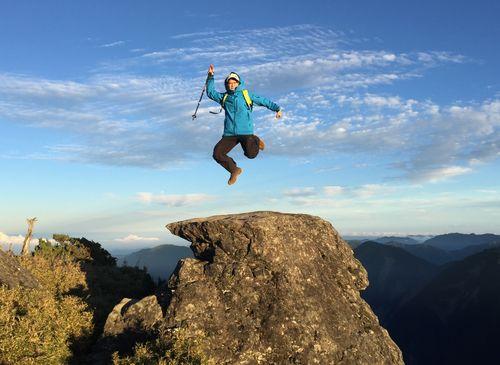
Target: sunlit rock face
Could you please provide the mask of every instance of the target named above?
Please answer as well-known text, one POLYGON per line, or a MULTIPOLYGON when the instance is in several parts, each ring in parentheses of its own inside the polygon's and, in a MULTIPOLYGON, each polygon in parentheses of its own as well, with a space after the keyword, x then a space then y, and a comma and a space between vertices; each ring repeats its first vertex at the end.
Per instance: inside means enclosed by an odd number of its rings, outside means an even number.
POLYGON ((195 257, 181 260, 164 293, 165 316, 162 325, 169 328, 181 328, 186 335, 201 339, 206 357, 218 364, 403 364, 401 352, 382 327, 366 302, 360 298, 360 291, 368 286, 367 272, 354 257, 351 248, 342 239, 330 223, 316 216, 270 212, 254 212, 242 214, 200 218, 168 224, 167 228, 173 233, 189 241, 195 257))

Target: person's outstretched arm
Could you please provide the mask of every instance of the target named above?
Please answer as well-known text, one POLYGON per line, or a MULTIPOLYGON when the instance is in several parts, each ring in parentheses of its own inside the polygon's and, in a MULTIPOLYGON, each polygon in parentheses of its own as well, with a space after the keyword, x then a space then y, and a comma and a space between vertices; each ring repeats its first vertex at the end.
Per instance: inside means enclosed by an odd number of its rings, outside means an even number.
POLYGON ((206 92, 207 90, 207 96, 211 99, 215 101, 220 104, 223 98, 224 94, 219 92, 215 90, 214 83, 214 66, 210 65, 208 72, 207 83, 206 92))
POLYGON ((272 111, 276 112, 276 118, 281 118, 282 114, 281 107, 277 104, 266 98, 252 93, 250 96, 251 99, 254 104, 265 107, 272 111))

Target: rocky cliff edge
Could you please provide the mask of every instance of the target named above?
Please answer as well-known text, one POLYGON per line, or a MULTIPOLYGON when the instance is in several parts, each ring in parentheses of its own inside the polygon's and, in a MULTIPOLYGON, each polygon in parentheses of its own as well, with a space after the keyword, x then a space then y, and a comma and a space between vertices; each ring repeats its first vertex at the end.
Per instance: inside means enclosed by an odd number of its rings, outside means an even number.
POLYGON ((360 291, 368 286, 367 272, 354 257, 352 250, 329 223, 318 217, 300 214, 287 214, 272 212, 255 212, 194 219, 168 224, 167 229, 190 242, 195 258, 182 259, 169 281, 164 298, 165 314, 161 327, 182 329, 185 335, 201 340, 206 357, 216 364, 403 364, 402 354, 385 329, 381 327, 368 304, 360 296, 360 291))

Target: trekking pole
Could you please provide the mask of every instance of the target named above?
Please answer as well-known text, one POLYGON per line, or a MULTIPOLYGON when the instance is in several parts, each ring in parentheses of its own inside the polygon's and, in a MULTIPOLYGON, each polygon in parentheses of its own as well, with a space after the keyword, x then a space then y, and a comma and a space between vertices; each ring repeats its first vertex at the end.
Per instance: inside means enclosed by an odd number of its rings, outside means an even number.
POLYGON ((192 116, 192 120, 193 120, 198 116, 196 115, 202 99, 205 91, 209 75, 207 75, 207 79, 205 81, 200 97, 195 111, 193 115, 192 116))

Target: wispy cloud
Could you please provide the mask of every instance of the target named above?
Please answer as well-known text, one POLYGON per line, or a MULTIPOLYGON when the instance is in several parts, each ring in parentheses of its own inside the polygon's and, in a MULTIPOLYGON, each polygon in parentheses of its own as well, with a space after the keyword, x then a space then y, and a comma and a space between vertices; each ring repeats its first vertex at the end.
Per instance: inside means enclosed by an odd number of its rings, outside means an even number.
POLYGON ((361 186, 354 189, 353 190, 353 194, 361 198, 366 198, 389 193, 391 191, 395 189, 386 185, 378 184, 366 184, 361 186))
MULTIPOLYGON (((472 171, 474 163, 487 162, 498 158, 500 151, 500 100, 486 100, 480 103, 439 105, 432 101, 407 98, 379 90, 402 81, 425 77, 426 70, 469 61, 464 56, 442 51, 420 51, 412 53, 400 53, 389 50, 360 49, 365 44, 340 31, 309 25, 246 30, 241 32, 215 31, 206 33, 202 40, 199 33, 177 35, 172 38, 183 40, 184 46, 141 52, 137 48, 132 57, 103 66, 79 81, 47 79, 25 75, 0 74, 0 118, 34 128, 58 129, 62 134, 61 142, 37 153, 38 157, 110 165, 164 168, 197 161, 200 156, 207 156, 220 135, 221 125, 220 117, 207 113, 213 103, 204 101, 199 111, 200 118, 194 121, 190 119, 207 70, 199 70, 199 64, 215 63, 217 83, 237 64, 239 73, 248 78, 248 87, 277 101, 284 107, 285 114, 281 122, 274 121, 272 113, 255 108, 256 133, 263 136, 268 143, 267 153, 271 155, 321 156, 333 153, 378 154, 388 160, 394 176, 415 181, 434 181, 472 171)), ((170 197, 163 204, 185 204, 184 199, 170 197)), ((116 41, 102 46, 112 47, 122 45, 126 41, 116 41)))
POLYGON ((289 199, 289 202, 296 205, 325 206, 342 204, 348 200, 353 199, 372 199, 387 196, 399 189, 398 186, 382 184, 364 184, 366 185, 354 186, 333 186, 311 187, 298 187, 286 190, 282 192, 283 196, 289 199))
POLYGON ((434 182, 438 182, 453 177, 462 175, 471 172, 472 170, 471 168, 458 166, 450 166, 446 167, 431 169, 420 171, 418 175, 414 177, 418 180, 434 182))
POLYGON ((113 42, 100 45, 99 47, 104 48, 108 48, 120 46, 125 44, 127 42, 122 40, 121 40, 119 41, 115 41, 113 42))
POLYGON ((159 238, 155 237, 142 237, 134 234, 130 234, 125 237, 121 238, 117 238, 113 240, 115 241, 128 243, 126 242, 135 242, 139 241, 148 242, 159 241, 159 238))
POLYGON ((449 192, 438 189, 431 191, 422 186, 403 183, 373 185, 343 186, 342 192, 334 196, 328 196, 324 186, 315 187, 315 195, 294 197, 282 195, 276 197, 275 201, 286 206, 289 211, 319 215, 328 219, 345 234, 351 235, 360 230, 379 232, 403 229, 404 234, 420 232, 429 232, 435 234, 444 233, 452 231, 467 232, 498 232, 498 226, 496 222, 500 216, 500 207, 498 194, 471 191, 465 187, 457 192, 456 185, 449 192), (485 220, 484 214, 491 218, 485 220))
POLYGON ((283 194, 286 196, 293 197, 301 197, 317 195, 316 194, 315 188, 311 187, 306 187, 304 188, 294 188, 286 190, 283 194))
POLYGON ((323 189, 323 193, 327 196, 333 196, 342 194, 346 190, 344 187, 340 186, 324 186, 323 189))
POLYGON ((183 194, 185 195, 177 194, 155 194, 147 192, 141 192, 137 194, 137 198, 140 202, 149 204, 151 203, 169 206, 172 207, 178 207, 198 204, 213 200, 214 196, 209 195, 205 194, 183 194))
POLYGON ((435 181, 471 172, 478 163, 487 162, 497 159, 500 155, 500 99, 473 106, 451 106, 431 114, 426 118, 418 118, 412 125, 408 125, 408 129, 415 137, 411 146, 416 152, 405 161, 397 165, 405 171, 405 176, 415 181, 423 181, 428 180, 435 181))

